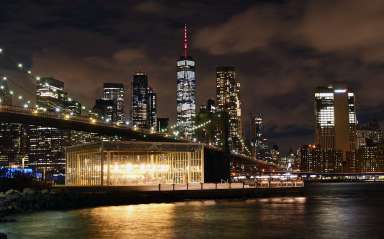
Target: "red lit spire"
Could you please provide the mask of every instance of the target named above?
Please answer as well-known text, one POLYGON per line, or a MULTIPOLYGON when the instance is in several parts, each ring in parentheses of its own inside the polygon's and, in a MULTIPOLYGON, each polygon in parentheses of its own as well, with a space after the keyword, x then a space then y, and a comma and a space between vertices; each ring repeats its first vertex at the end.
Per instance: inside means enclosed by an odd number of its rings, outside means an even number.
POLYGON ((187 58, 188 54, 188 37, 187 26, 185 23, 184 30, 184 57, 187 58))

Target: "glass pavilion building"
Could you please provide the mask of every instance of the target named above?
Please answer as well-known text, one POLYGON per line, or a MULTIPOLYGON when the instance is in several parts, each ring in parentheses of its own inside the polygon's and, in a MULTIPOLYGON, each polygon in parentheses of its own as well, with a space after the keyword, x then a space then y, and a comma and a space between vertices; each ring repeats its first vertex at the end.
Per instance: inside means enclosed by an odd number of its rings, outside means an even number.
POLYGON ((147 142, 129 141, 121 142, 106 142, 66 147, 66 185, 71 186, 134 186, 147 185, 170 184, 204 183, 204 149, 203 145, 191 143, 147 142))

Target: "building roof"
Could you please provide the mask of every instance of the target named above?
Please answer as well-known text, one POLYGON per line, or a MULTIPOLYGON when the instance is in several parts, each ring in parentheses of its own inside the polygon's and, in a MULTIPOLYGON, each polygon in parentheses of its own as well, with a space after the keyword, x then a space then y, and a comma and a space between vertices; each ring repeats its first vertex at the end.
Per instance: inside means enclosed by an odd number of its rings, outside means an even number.
POLYGON ((132 141, 119 141, 117 142, 104 142, 87 144, 77 145, 66 147, 66 152, 74 152, 82 150, 98 150, 102 151, 129 152, 191 152, 195 151, 200 150, 204 147, 202 144, 194 143, 183 143, 161 142, 154 142, 132 141))

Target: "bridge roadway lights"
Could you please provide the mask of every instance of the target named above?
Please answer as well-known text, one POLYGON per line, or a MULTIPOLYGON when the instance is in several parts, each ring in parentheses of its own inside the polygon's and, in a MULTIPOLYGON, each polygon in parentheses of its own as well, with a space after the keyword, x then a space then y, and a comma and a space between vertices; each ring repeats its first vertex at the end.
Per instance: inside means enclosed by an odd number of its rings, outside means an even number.
POLYGON ((51 127, 55 127, 61 129, 73 130, 96 133, 107 136, 119 136, 124 140, 139 140, 150 141, 173 142, 187 142, 182 140, 177 140, 172 138, 168 138, 160 134, 150 134, 150 132, 140 132, 137 128, 137 131, 129 128, 114 125, 98 124, 96 119, 91 120, 87 118, 70 117, 70 115, 66 116, 55 114, 55 115, 35 109, 25 109, 21 107, 4 106, 0 106, 0 121, 11 123, 20 123, 30 125, 34 125, 51 127))

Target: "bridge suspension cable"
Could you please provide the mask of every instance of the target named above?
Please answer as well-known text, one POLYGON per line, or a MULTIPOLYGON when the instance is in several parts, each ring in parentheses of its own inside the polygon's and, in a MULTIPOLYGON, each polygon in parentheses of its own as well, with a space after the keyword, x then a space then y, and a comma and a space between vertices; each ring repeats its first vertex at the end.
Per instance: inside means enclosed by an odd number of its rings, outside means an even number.
POLYGON ((250 151, 244 141, 243 137, 241 137, 237 132, 236 135, 241 144, 242 148, 244 148, 249 155, 251 155, 251 151, 250 151))
MULTIPOLYGON (((15 64, 16 68, 18 71, 28 75, 31 80, 34 80, 34 82, 32 83, 39 84, 38 81, 40 81, 41 77, 37 75, 34 75, 30 69, 27 69, 23 63, 15 60, 9 55, 6 55, 6 57, 12 61, 12 64, 15 64)), ((82 106, 81 110, 84 111, 86 111, 89 113, 92 113, 92 110, 88 109, 88 112, 87 109, 80 101, 78 101, 82 106)), ((5 52, 3 48, 0 48, 0 56, 4 56, 5 55, 4 52, 5 52)), ((66 96, 66 100, 68 101, 72 101, 73 97, 66 96)), ((18 84, 18 87, 22 88, 26 87, 25 86, 18 84)), ((11 90, 14 91, 14 89, 11 90)), ((25 91, 28 92, 28 90, 25 91)))

